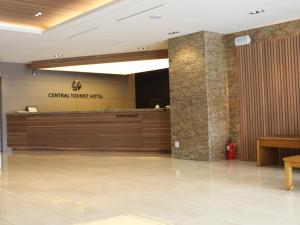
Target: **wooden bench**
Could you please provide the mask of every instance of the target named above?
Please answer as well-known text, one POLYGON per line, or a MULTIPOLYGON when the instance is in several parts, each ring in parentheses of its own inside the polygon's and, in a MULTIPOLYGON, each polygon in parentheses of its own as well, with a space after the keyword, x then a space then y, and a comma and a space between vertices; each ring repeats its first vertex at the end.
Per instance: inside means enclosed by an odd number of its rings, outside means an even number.
POLYGON ((279 149, 300 149, 300 137, 261 137, 257 138, 257 166, 259 167, 278 163, 279 149))
POLYGON ((283 160, 285 163, 285 179, 286 189, 288 190, 292 190, 294 188, 292 180, 292 174, 293 168, 300 168, 300 155, 297 156, 289 157, 284 158, 283 160))

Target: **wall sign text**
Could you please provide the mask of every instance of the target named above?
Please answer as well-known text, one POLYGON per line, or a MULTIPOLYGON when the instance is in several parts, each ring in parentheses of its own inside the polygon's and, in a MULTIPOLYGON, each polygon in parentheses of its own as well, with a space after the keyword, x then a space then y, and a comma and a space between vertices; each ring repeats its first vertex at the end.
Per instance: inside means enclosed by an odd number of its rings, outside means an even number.
POLYGON ((57 98, 74 99, 102 99, 104 98, 102 94, 86 94, 70 93, 49 93, 48 96, 50 98, 57 98))

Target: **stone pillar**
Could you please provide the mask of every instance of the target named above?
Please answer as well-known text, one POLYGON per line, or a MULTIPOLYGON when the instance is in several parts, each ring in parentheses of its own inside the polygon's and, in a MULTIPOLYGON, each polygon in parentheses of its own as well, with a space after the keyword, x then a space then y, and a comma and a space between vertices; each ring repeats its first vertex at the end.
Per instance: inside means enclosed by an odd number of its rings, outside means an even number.
POLYGON ((228 136, 228 111, 227 82, 226 70, 224 56, 224 48, 223 35, 204 31, 193 34, 175 38, 169 40, 170 78, 171 118, 172 154, 175 158, 209 161, 224 159, 225 153, 225 146, 228 136), (180 145, 179 149, 175 148, 175 141, 179 141, 180 145))

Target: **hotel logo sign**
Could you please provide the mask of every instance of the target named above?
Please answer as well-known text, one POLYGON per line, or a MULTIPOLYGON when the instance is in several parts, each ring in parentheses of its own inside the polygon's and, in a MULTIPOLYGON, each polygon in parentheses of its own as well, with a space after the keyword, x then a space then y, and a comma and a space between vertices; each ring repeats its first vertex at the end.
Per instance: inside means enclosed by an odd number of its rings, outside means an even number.
POLYGON ((72 84, 72 87, 73 91, 81 91, 79 90, 83 87, 82 86, 79 80, 74 80, 72 84))
MULTIPOLYGON (((52 93, 48 93, 48 97, 51 98, 56 98, 73 99, 102 99, 104 98, 102 94, 96 93, 98 94, 90 93, 73 93, 55 92, 50 92, 52 93)), ((78 80, 74 80, 72 83, 72 89, 74 92, 78 92, 82 89, 82 85, 80 81, 78 80)))

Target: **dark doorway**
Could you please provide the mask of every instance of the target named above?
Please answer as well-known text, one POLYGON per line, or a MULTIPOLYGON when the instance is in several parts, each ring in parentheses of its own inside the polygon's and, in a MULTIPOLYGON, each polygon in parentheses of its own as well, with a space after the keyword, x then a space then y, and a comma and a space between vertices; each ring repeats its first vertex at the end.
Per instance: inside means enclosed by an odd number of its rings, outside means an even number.
POLYGON ((170 105, 169 88, 169 69, 164 69, 162 70, 153 71, 141 73, 136 74, 135 79, 136 101, 136 108, 154 108, 157 103, 160 107, 164 107, 170 105))

